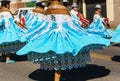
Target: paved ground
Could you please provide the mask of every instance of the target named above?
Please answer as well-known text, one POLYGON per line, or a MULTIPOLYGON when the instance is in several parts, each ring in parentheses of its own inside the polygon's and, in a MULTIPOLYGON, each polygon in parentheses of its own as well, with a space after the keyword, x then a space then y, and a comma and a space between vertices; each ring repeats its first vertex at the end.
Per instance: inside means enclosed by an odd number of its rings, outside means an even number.
MULTIPOLYGON (((91 53, 92 59, 92 63, 90 64, 88 64, 88 66, 84 68, 81 68, 75 69, 71 71, 63 71, 62 76, 62 80, 60 81, 120 81, 120 48, 115 46, 113 46, 111 47, 101 51, 95 51, 91 53)), ((36 64, 32 64, 32 63, 26 61, 26 56, 19 57, 17 56, 13 56, 16 57, 17 61, 15 64, 11 65, 5 64, 4 62, 0 62, 0 81, 53 81, 54 72, 52 71, 44 71, 39 69, 40 65, 36 64)))

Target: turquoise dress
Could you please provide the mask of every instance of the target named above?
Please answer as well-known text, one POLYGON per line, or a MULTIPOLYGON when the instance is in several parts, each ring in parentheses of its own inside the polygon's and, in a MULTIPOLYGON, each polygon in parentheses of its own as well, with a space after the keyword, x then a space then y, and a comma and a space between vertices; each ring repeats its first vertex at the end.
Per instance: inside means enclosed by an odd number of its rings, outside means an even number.
POLYGON ((13 53, 14 53, 18 50, 25 45, 26 42, 24 41, 26 41, 24 37, 23 37, 25 33, 24 30, 19 27, 15 24, 13 19, 10 13, 8 12, 1 12, 0 15, 0 53, 4 54, 13 53))
POLYGON ((40 13, 30 12, 28 13, 27 14, 25 20, 26 18, 26 26, 25 26, 27 29, 25 37, 26 37, 27 41, 30 41, 32 37, 36 34, 36 33, 38 29, 40 33, 40 26, 45 24, 45 20, 43 19, 45 19, 45 15, 40 13))
POLYGON ((111 29, 106 29, 103 23, 102 23, 100 18, 98 18, 96 22, 93 21, 88 28, 85 29, 88 33, 93 34, 95 34, 105 38, 111 38, 113 33, 113 30, 111 29))
POLYGON ((41 22, 45 19, 45 15, 40 13, 32 12, 28 12, 25 16, 26 24, 26 28, 29 29, 35 27, 33 26, 37 26, 38 27, 40 22, 41 22))
POLYGON ((111 42, 118 43, 120 43, 120 25, 118 25, 118 26, 115 30, 111 39, 111 42))
MULTIPOLYGON (((81 28, 81 26, 74 21, 69 15, 55 14, 57 15, 54 14, 50 15, 46 15, 45 24, 40 26, 40 32, 37 32, 36 35, 33 36, 32 40, 21 49, 18 52, 17 50, 17 55, 26 55, 28 56, 28 60, 33 62, 34 63, 38 63, 42 66, 39 68, 43 69, 48 70, 60 70, 71 69, 80 67, 84 67, 87 63, 91 61, 90 58, 90 50, 103 49, 104 46, 107 47, 110 45, 110 41, 106 39, 100 37, 100 36, 89 34, 81 28)), ((37 31, 39 31, 38 29, 37 31)))

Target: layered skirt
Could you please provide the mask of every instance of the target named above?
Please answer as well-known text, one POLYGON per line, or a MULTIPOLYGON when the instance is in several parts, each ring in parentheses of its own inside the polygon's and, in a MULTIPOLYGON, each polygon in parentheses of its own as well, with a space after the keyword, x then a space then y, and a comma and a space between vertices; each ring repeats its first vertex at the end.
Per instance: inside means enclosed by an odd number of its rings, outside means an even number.
POLYGON ((110 29, 106 29, 104 25, 100 20, 99 18, 97 21, 98 22, 92 22, 89 27, 85 29, 87 32, 91 34, 95 34, 100 36, 104 38, 111 38, 113 33, 113 30, 109 28, 110 29))
POLYGON ((30 34, 35 36, 31 36, 32 38, 32 40, 21 49, 17 52, 17 55, 26 55, 28 56, 28 60, 34 63, 37 63, 41 65, 41 69, 50 70, 60 70, 71 69, 80 67, 84 67, 89 61, 90 63, 90 50, 103 49, 104 46, 108 47, 110 45, 110 41, 101 37, 97 35, 88 34, 81 26, 74 21, 73 21, 69 15, 56 15, 52 14, 54 15, 47 15, 46 20, 38 29, 34 29, 33 34, 30 34))
POLYGON ((24 37, 23 38, 24 34, 24 30, 19 27, 15 24, 13 19, 11 18, 6 19, 8 20, 4 19, 3 18, 2 24, 0 26, 1 30, 0 28, 0 53, 5 54, 11 53, 15 53, 17 51, 26 44, 25 40, 26 41, 24 37))

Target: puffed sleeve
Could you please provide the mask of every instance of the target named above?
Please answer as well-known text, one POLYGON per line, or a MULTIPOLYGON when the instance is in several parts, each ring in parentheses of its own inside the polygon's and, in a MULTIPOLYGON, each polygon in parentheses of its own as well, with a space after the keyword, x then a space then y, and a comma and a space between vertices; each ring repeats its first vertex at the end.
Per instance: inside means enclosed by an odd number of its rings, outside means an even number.
POLYGON ((97 22, 97 20, 101 17, 97 14, 94 14, 93 18, 93 22, 97 22))

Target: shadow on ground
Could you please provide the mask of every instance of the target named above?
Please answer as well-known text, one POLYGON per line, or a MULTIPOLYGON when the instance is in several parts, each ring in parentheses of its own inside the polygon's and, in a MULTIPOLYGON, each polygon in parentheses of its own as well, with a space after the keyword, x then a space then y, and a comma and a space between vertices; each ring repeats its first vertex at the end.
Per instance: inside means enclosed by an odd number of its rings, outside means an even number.
MULTIPOLYGON (((15 54, 11 54, 11 56, 10 56, 12 60, 14 60, 18 62, 21 61, 27 61, 27 56, 26 55, 20 56, 19 56, 15 54)), ((4 57, 0 56, 0 62, 5 62, 6 58, 5 60, 5 55, 4 57)))
POLYGON ((113 61, 120 62, 120 56, 118 55, 115 56, 111 58, 112 60, 113 61))
POLYGON ((19 56, 15 54, 13 54, 11 55, 11 59, 12 59, 19 62, 20 61, 27 61, 27 56, 25 55, 19 56))
POLYGON ((120 47, 120 43, 112 43, 111 45, 113 46, 120 47))
MULTIPOLYGON (((84 81, 96 78, 104 77, 108 75, 109 75, 110 71, 110 70, 105 68, 104 66, 92 65, 88 65, 84 68, 81 68, 70 70, 63 71, 62 74, 61 81, 84 81)), ((30 79, 37 81, 35 80, 40 81, 55 81, 53 80, 54 76, 54 71, 46 71, 38 69, 38 70, 35 71, 30 74, 29 73, 29 78, 32 78, 30 79)))

